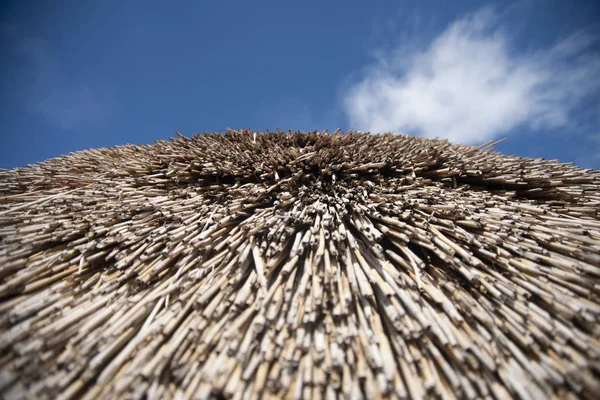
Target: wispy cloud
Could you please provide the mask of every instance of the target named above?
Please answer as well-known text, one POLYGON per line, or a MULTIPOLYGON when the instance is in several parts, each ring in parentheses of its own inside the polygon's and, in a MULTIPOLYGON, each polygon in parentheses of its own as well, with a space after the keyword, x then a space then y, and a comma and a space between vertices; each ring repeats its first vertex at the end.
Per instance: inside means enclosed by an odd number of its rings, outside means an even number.
POLYGON ((49 91, 35 101, 35 110, 47 118, 59 124, 62 129, 67 130, 73 130, 86 125, 86 123, 93 122, 107 115, 110 111, 111 103, 103 102, 99 99, 99 94, 95 93, 88 85, 78 83, 63 85, 49 91))
POLYGON ((75 79, 66 75, 63 71, 63 64, 44 39, 29 35, 22 31, 18 25, 12 25, 4 28, 2 33, 3 39, 9 43, 8 48, 12 62, 12 74, 16 81, 12 83, 17 94, 14 101, 20 101, 27 110, 43 117, 67 131, 73 131, 84 129, 91 124, 108 117, 117 111, 117 104, 113 93, 105 87, 101 87, 96 84, 75 79))
POLYGON ((569 36, 552 47, 528 52, 515 52, 510 37, 501 25, 501 18, 490 9, 483 9, 453 23, 422 50, 417 50, 408 43, 401 43, 393 50, 377 53, 377 60, 358 81, 348 87, 344 94, 344 110, 353 128, 375 132, 393 132, 445 138, 462 143, 479 143, 509 132, 518 127, 526 127, 533 130, 558 128, 567 125, 573 110, 586 98, 600 89, 600 55, 591 50, 598 42, 598 38, 581 32, 569 36))

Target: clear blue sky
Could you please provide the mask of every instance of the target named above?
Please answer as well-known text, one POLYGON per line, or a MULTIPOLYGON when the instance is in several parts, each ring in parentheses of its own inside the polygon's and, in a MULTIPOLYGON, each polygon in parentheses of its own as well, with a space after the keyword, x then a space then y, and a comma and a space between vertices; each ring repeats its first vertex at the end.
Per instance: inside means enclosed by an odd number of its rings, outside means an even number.
POLYGON ((504 153, 573 161, 584 167, 600 168, 600 31, 600 1, 532 1, 485 3, 478 1, 336 1, 186 1, 3 1, 0 10, 0 48, 2 71, 0 78, 0 168, 12 168, 81 149, 133 143, 148 143, 173 136, 176 130, 186 135, 230 128, 323 130, 348 129, 400 132, 431 137, 447 137, 458 143, 477 144, 493 138, 509 138, 497 148, 504 153))

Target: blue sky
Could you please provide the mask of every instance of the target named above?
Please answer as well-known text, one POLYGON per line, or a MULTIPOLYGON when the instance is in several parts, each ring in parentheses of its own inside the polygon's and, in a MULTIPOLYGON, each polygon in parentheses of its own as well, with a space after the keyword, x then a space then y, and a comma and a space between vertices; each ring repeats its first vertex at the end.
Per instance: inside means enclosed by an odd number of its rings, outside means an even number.
POLYGON ((582 167, 600 168, 600 3, 596 1, 526 1, 510 2, 452 1, 302 2, 260 1, 244 2, 214 1, 165 2, 157 1, 57 1, 35 2, 24 0, 14 2, 4 1, 0 7, 0 48, 2 71, 0 78, 0 168, 13 168, 86 148, 145 143, 174 136, 175 130, 187 135, 230 128, 323 130, 346 129, 384 131, 450 139, 458 143, 479 144, 495 138, 509 138, 497 148, 507 154, 573 161, 582 167))

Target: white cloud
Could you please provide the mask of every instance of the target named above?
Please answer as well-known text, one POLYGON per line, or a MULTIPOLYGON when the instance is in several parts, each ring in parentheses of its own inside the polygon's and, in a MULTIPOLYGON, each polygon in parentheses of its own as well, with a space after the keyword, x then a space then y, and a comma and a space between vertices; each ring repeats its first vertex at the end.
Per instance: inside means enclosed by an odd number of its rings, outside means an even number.
POLYGON ((368 68, 363 78, 346 89, 344 96, 344 108, 352 128, 374 132, 391 132, 412 134, 421 136, 446 138, 459 143, 479 143, 509 132, 515 128, 525 126, 535 130, 561 127, 568 124, 571 111, 587 96, 597 92, 600 87, 600 56, 589 49, 598 42, 597 38, 582 33, 574 34, 552 47, 533 52, 518 54, 512 53, 507 33, 498 26, 499 18, 489 9, 484 9, 452 24, 422 51, 411 50, 410 43, 400 43, 396 49, 383 55, 378 51, 376 64, 368 68))
POLYGON ((93 92, 90 87, 82 84, 62 84, 61 86, 42 93, 34 105, 34 110, 38 112, 46 118, 55 122, 64 130, 75 130, 80 127, 84 126, 87 122, 99 120, 104 116, 108 109, 100 100, 97 93, 93 92))
POLYGON ((90 124, 105 120, 117 112, 117 103, 112 91, 99 85, 82 81, 68 76, 62 70, 61 61, 52 50, 48 42, 41 38, 29 35, 18 25, 12 25, 0 30, 1 37, 11 44, 8 47, 9 57, 15 61, 12 71, 14 78, 13 84, 18 91, 18 95, 14 99, 22 102, 24 107, 32 113, 40 115, 66 131, 80 131, 84 128, 89 129, 90 124))

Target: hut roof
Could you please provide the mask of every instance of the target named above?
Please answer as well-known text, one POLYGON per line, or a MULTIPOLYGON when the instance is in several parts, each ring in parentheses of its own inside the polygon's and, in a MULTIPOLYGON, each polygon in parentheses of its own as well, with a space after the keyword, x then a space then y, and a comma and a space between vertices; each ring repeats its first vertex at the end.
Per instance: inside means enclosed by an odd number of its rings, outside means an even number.
POLYGON ((229 131, 225 134, 204 134, 146 145, 82 151, 34 165, 0 173, 0 390, 6 397, 55 398, 263 398, 380 397, 507 398, 594 397, 600 390, 600 172, 553 161, 505 156, 492 151, 493 142, 476 148, 441 141, 393 135, 302 133, 291 134, 229 131))

